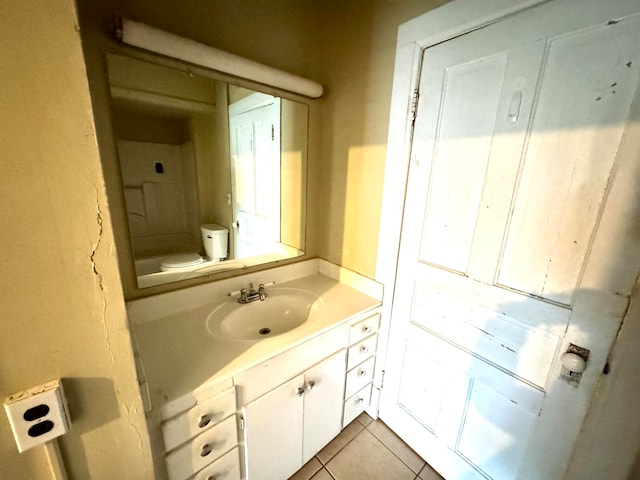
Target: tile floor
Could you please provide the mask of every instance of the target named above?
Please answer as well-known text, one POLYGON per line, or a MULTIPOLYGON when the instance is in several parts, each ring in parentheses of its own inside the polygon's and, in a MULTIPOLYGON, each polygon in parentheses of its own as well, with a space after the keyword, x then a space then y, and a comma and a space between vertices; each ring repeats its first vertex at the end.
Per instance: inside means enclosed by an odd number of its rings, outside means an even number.
POLYGON ((444 480, 433 469, 380 420, 373 420, 364 413, 349 425, 330 443, 288 480, 444 480))

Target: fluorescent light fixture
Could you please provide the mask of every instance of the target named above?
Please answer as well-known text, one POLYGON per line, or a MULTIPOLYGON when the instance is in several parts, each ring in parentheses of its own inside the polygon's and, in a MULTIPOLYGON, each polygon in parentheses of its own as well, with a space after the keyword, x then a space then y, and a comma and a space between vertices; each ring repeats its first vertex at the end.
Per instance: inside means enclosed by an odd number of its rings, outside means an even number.
POLYGON ((215 48, 147 25, 142 23, 122 18, 122 41, 127 44, 167 56, 242 78, 312 98, 319 98, 323 93, 323 86, 319 83, 215 48))

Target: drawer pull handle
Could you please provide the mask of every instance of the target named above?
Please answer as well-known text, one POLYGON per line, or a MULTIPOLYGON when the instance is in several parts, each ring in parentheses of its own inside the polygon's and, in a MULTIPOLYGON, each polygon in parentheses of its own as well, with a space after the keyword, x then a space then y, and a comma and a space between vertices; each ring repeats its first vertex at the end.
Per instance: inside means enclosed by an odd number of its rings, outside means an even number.
POLYGON ((307 384, 307 390, 311 391, 314 387, 315 386, 315 382, 312 380, 310 380, 307 384))
POLYGON ((213 448, 211 445, 207 444, 206 444, 201 447, 200 455, 201 457, 205 457, 210 454, 213 450, 213 448))
POLYGON ((361 331, 364 333, 369 333, 371 331, 371 327, 366 325, 364 325, 363 327, 362 325, 361 331))
POLYGON ((367 345, 362 345, 359 350, 361 354, 365 354, 369 351, 369 347, 365 346, 367 345))
POLYGON ((210 475, 206 477, 206 480, 216 480, 216 477, 212 475, 210 475))
POLYGON ((211 423, 211 419, 209 415, 203 415, 199 418, 198 422, 198 426, 199 428, 203 428, 210 424, 211 423))
POLYGON ((296 395, 299 397, 301 397, 304 393, 305 391, 303 387, 298 387, 296 391, 296 395))
POLYGON ((359 405, 363 403, 364 403, 364 398, 360 397, 357 398, 355 403, 359 405))
POLYGON ((367 371, 362 369, 359 369, 358 372, 358 376, 360 376, 361 377, 366 375, 367 373, 367 371))

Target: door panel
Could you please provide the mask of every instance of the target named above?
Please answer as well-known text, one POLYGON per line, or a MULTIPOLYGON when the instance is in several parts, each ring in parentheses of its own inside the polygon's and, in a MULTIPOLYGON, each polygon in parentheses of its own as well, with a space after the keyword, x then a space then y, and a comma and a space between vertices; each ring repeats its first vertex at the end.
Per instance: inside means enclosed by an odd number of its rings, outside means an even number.
POLYGON ((594 0, 577 10, 573 2, 557 0, 425 50, 422 61, 418 109, 413 133, 384 386, 379 416, 448 480, 533 478, 562 479, 580 426, 628 301, 634 278, 624 272, 640 270, 640 256, 616 242, 616 235, 634 231, 636 218, 615 216, 621 205, 607 202, 611 198, 632 198, 619 178, 635 170, 629 163, 624 163, 625 174, 619 172, 618 152, 625 147, 624 136, 640 78, 640 6, 624 0, 615 0, 605 6, 594 0), (587 370, 578 388, 561 380, 560 356, 571 342, 591 349, 587 370), (625 284, 601 281, 596 269, 606 278, 617 278, 614 272, 625 273, 625 284))
POLYGON ((270 227, 276 231, 269 232, 272 238, 277 239, 279 235, 280 184, 280 157, 279 108, 276 113, 270 113, 266 119, 261 119, 254 124, 256 145, 255 149, 256 161, 256 180, 255 184, 256 200, 255 213, 267 218, 275 216, 277 221, 270 220, 270 227))
POLYGON ((542 388, 546 385, 548 373, 554 359, 560 340, 558 335, 526 324, 513 317, 453 295, 444 290, 438 290, 423 283, 415 285, 414 304, 410 323, 420 326, 462 348, 473 352, 484 359, 542 388))
POLYGON ((449 377, 441 366, 436 360, 432 359, 420 348, 412 348, 406 347, 398 393, 398 405, 406 410, 419 422, 432 432, 436 431, 438 418, 440 414, 442 398, 445 394, 445 388, 450 385, 449 377))
POLYGON ((464 366, 449 359, 439 355, 442 351, 438 349, 438 341, 434 336, 420 341, 407 341, 404 353, 404 367, 399 385, 398 404, 407 414, 429 430, 433 437, 449 448, 455 449, 460 425, 460 419, 464 411, 470 378, 465 372, 464 366), (426 349, 427 344, 435 349, 426 349), (442 364, 441 361, 447 361, 447 365, 442 364))
POLYGON ((245 123, 237 126, 234 130, 235 136, 235 147, 234 151, 235 155, 234 197, 240 211, 244 211, 253 212, 255 204, 255 188, 254 190, 255 168, 253 154, 254 136, 253 125, 245 123))
MULTIPOLYGON (((433 454, 437 446, 455 454, 448 462, 449 469, 456 464, 468 466, 462 470, 472 468, 470 478, 475 478, 477 470, 482 471, 491 478, 512 478, 522 458, 527 444, 520 439, 526 439, 532 426, 542 407, 545 396, 543 391, 500 370, 442 339, 425 331, 414 331, 414 337, 405 343, 403 366, 397 399, 398 406, 416 422, 429 431, 428 436, 421 435, 421 441, 411 446, 437 468, 443 457, 433 454)), ((402 434, 407 421, 398 432, 402 434)), ((408 434, 410 441, 415 432, 408 434)))
POLYGON ((465 273, 482 191, 492 137, 481 129, 494 124, 506 62, 506 55, 496 55, 453 66, 445 71, 442 99, 434 148, 434 156, 431 168, 428 202, 425 215, 420 257, 423 261, 465 273))
POLYGON ((511 399, 503 396, 478 381, 474 381, 470 387, 469 399, 460 433, 460 440, 456 450, 473 465, 491 478, 514 478, 525 451, 526 443, 519 439, 527 438, 535 417, 534 412, 528 411, 511 399))
POLYGON ((640 22, 636 19, 625 22, 613 31, 608 25, 549 40, 548 58, 540 85, 535 117, 531 127, 511 223, 508 234, 498 282, 503 285, 565 304, 570 305, 590 248, 617 153, 638 81, 639 72, 628 67, 626 63, 640 60, 637 45, 640 40, 640 22), (581 212, 577 217, 569 212, 581 212))

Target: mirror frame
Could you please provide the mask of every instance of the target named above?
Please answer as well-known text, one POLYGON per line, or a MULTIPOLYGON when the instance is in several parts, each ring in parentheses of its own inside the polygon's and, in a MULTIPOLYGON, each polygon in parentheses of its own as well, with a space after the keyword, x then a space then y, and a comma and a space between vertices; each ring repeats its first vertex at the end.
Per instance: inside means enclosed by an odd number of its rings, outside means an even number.
POLYGON ((101 24, 96 26, 96 18, 85 18, 80 11, 81 35, 95 124, 95 133, 101 158, 106 194, 109 204, 113 206, 108 212, 111 222, 104 222, 104 212, 98 211, 105 230, 111 229, 114 237, 122 287, 125 300, 131 300, 258 271, 301 261, 315 257, 315 244, 309 235, 310 225, 315 224, 315 218, 311 218, 310 200, 318 196, 310 189, 313 172, 311 157, 317 157, 315 144, 312 140, 313 122, 318 119, 312 108, 314 100, 272 87, 232 76, 125 45, 112 38, 101 24), (111 98, 106 58, 108 53, 121 55, 175 69, 191 74, 203 76, 218 81, 279 97, 306 105, 308 110, 307 147, 307 173, 304 180, 305 192, 302 208, 305 219, 304 229, 305 243, 304 254, 291 258, 219 272, 207 273, 197 277, 144 288, 138 287, 121 174, 111 108, 111 98))

